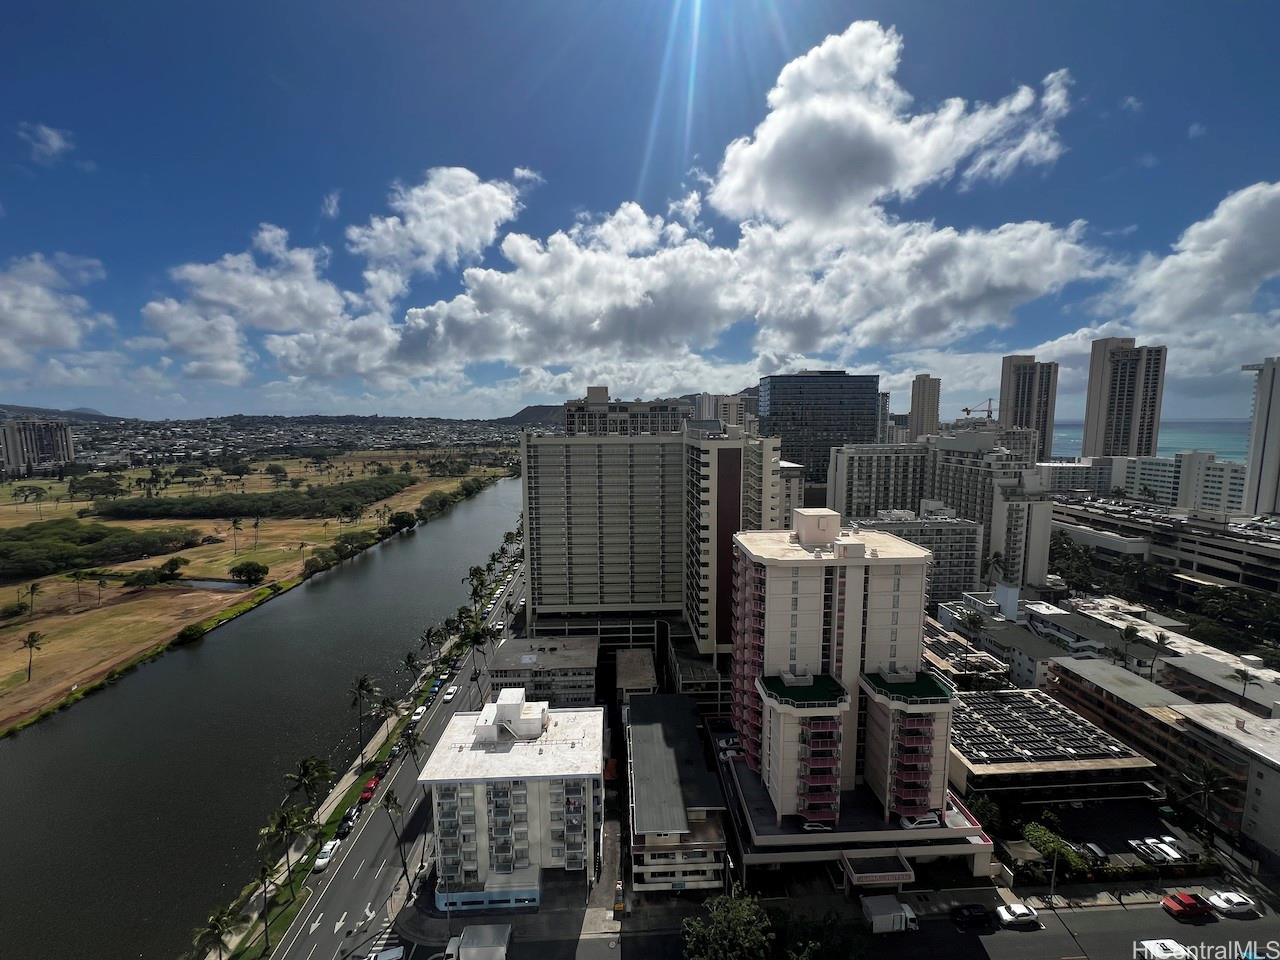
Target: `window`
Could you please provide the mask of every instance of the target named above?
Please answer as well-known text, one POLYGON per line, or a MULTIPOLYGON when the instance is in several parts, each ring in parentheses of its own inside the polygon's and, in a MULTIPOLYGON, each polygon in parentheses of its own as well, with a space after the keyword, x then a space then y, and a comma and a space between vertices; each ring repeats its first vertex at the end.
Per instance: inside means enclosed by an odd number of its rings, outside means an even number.
POLYGON ((793 613, 791 616, 791 627, 793 628, 797 627, 798 623, 798 615, 793 613))
POLYGON ((793 596, 791 599, 791 611, 798 611, 798 598, 793 596))

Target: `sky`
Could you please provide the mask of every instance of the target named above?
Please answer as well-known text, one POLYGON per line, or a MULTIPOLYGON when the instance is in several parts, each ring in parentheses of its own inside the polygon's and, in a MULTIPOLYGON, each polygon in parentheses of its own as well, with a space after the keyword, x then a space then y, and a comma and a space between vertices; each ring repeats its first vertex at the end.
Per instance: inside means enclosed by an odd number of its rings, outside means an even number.
POLYGON ((415 0, 108 4, 15 0, 0 42, 0 401, 160 419, 246 413, 368 413, 489 418, 583 394, 594 383, 624 397, 737 391, 766 374, 818 367, 880 374, 895 411, 906 411, 915 373, 941 376, 944 419, 998 394, 1000 356, 1017 351, 1061 363, 1058 419, 1081 415, 1090 339, 1124 335, 1169 346, 1165 418, 1249 417, 1252 382, 1239 366, 1280 352, 1280 65, 1269 42, 1280 30, 1276 6, 1081 2, 1070 4, 720 0, 434 4, 415 0))

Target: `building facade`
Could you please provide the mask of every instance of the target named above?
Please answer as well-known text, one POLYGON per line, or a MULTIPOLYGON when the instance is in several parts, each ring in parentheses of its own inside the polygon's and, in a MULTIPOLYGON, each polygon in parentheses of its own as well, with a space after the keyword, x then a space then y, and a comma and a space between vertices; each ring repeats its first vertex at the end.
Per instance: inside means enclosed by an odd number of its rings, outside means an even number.
POLYGON ((820 486, 825 483, 831 448, 846 443, 870 443, 876 440, 879 428, 879 377, 875 375, 851 375, 840 369, 768 376, 760 379, 759 398, 760 431, 762 435, 781 437, 781 455, 785 460, 805 465, 807 483, 820 486))
POLYGON ((439 860, 439 878, 434 899, 439 910, 459 911, 535 907, 540 903, 542 870, 556 870, 583 875, 588 885, 595 881, 602 821, 604 708, 550 710, 545 702, 527 702, 522 689, 507 689, 478 713, 458 712, 450 719, 418 779, 431 792, 439 860))
POLYGON ((599 640, 594 637, 535 638, 513 638, 497 646, 488 660, 484 676, 488 686, 484 699, 488 702, 504 689, 515 688, 523 690, 528 701, 546 701, 552 708, 586 707, 596 704, 595 685, 599 640))
POLYGON ((1052 457, 1052 450, 1059 365, 1055 362, 1036 362, 1034 355, 1011 355, 1003 357, 999 403, 999 420, 1003 426, 1035 429, 1038 434, 1036 460, 1046 461, 1052 457))
POLYGON ((694 414, 694 405, 683 400, 631 401, 610 400, 608 386, 589 387, 585 398, 564 403, 565 432, 567 436, 591 436, 678 433, 684 421, 694 414))
POLYGON ((1163 346, 1138 346, 1133 338, 1104 338, 1092 342, 1081 456, 1153 456, 1157 454, 1167 348, 1163 346))
POLYGON ((931 605, 957 598, 978 588, 983 554, 983 529, 977 522, 958 518, 953 510, 935 501, 921 501, 921 512, 887 510, 879 512, 874 520, 855 520, 855 528, 877 530, 888 533, 929 550, 931 555, 926 592, 926 602, 931 605))
POLYGON ((1270 357, 1259 363, 1247 365, 1241 369, 1256 373, 1247 472, 1247 484, 1242 510, 1249 514, 1280 515, 1280 357, 1270 357))
POLYGON ((11 419, 0 422, 0 470, 12 476, 18 476, 31 470, 71 463, 75 457, 75 449, 70 426, 65 420, 11 419))
POLYGON ((920 437, 937 433, 940 425, 940 379, 923 373, 917 375, 912 381, 910 410, 908 424, 909 439, 914 440, 920 437))
POLYGON ((1186 509, 1235 514, 1242 513, 1245 499, 1247 468, 1246 464, 1217 460, 1214 452, 1190 450, 1167 457, 1112 457, 1112 491, 1121 490, 1128 497, 1186 509))

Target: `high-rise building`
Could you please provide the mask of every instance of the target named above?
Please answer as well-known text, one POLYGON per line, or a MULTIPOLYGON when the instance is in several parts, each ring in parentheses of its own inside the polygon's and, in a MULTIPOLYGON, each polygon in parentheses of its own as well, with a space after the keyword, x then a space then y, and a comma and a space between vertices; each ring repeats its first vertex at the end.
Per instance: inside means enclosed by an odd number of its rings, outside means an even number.
POLYGON ((998 553, 1000 562, 991 576, 1011 584, 1044 584, 1047 573, 1049 531, 1053 505, 1033 461, 1036 431, 1017 428, 985 430, 961 430, 904 444, 849 445, 833 450, 828 488, 828 505, 849 520, 874 517, 883 510, 918 510, 922 500, 938 501, 956 511, 958 517, 981 524, 987 561, 992 561, 998 553))
POLYGON ((957 518, 955 511, 935 501, 923 500, 918 514, 910 510, 880 510, 875 518, 855 521, 854 529, 871 529, 891 534, 930 551, 931 557, 928 572, 926 600, 931 604, 957 599, 963 594, 977 590, 981 573, 983 529, 978 522, 957 518))
POLYGON ((783 459, 805 466, 807 484, 820 486, 825 483, 831 448, 840 444, 875 442, 879 427, 879 377, 875 375, 851 375, 841 369, 766 376, 760 380, 759 409, 761 435, 781 437, 783 459))
POLYGON ((937 434, 940 423, 940 379, 923 373, 916 376, 912 382, 910 411, 908 425, 909 439, 914 440, 921 436, 937 434))
POLYGON ((540 903, 541 871, 555 869, 584 875, 588 886, 596 879, 597 840, 602 825, 604 708, 549 709, 547 702, 527 702, 523 688, 503 689, 496 700, 476 712, 458 712, 450 719, 419 776, 419 782, 431 791, 440 867, 434 902, 439 910, 459 911, 535 907, 540 903))
POLYGON ((1056 394, 1059 368, 1057 362, 1037 362, 1033 355, 1011 355, 1003 357, 1001 377, 999 419, 1001 425, 1036 429, 1038 433, 1037 461, 1047 461, 1051 458, 1055 415, 1056 394))
POLYGON ((1251 514, 1280 514, 1280 357, 1270 357, 1260 363, 1246 365, 1241 369, 1256 373, 1248 460, 1247 479, 1243 507, 1244 511, 1251 514))
POLYGON ((805 471, 803 465, 783 460, 779 462, 780 495, 779 508, 779 527, 789 528, 792 521, 794 509, 804 505, 804 479, 805 471))
POLYGON ((1134 338, 1104 338, 1092 342, 1082 448, 1082 456, 1153 456, 1157 454, 1167 348, 1163 346, 1137 346, 1134 338))
POLYGON ((881 531, 841 529, 839 515, 827 509, 797 509, 792 531, 744 531, 735 537, 733 697, 732 717, 746 753, 746 765, 761 779, 778 825, 787 817, 833 825, 840 819, 845 792, 864 782, 878 801, 885 822, 892 813, 907 816, 945 808, 951 691, 920 668, 928 551, 881 531))
POLYGON ((1245 464, 1217 460, 1214 452, 1190 450, 1167 457, 1111 457, 1111 480, 1108 492, 1119 488, 1129 497, 1192 510, 1234 514, 1242 513, 1247 482, 1247 468, 1245 464))
POLYGON ((610 400, 608 386, 593 386, 588 388, 586 398, 566 402, 563 407, 566 436, 591 436, 678 433, 684 421, 694 414, 694 404, 684 400, 632 401, 610 400))
POLYGON ((878 396, 879 404, 876 442, 881 443, 894 442, 890 417, 890 393, 886 391, 881 391, 878 396))
POLYGON ((0 469, 12 475, 17 475, 28 470, 74 462, 75 453, 73 440, 69 424, 62 420, 10 419, 0 423, 0 469))
POLYGON ((701 420, 719 420, 727 425, 746 426, 746 417, 755 415, 753 397, 738 394, 726 395, 704 393, 699 395, 695 408, 694 417, 701 420))

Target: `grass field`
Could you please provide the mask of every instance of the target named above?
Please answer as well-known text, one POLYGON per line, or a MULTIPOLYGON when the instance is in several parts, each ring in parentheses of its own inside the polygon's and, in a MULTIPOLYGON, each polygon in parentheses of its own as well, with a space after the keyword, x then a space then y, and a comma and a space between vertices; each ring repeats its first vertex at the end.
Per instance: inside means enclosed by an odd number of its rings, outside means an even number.
MULTIPOLYGON (((34 614, 0 624, 0 735, 64 701, 75 698, 113 673, 163 649, 183 626, 208 620, 255 597, 254 587, 233 591, 189 588, 180 584, 165 584, 141 590, 126 588, 112 575, 100 589, 96 576, 78 585, 65 574, 39 578, 34 614), (27 653, 19 644, 33 630, 44 635, 41 649, 35 651, 32 680, 26 681, 27 653)), ((366 518, 354 525, 319 519, 263 520, 256 530, 248 520, 234 538, 228 520, 145 520, 108 522, 134 528, 182 525, 222 538, 224 542, 201 545, 171 555, 115 565, 105 572, 115 574, 155 566, 168 556, 181 555, 190 561, 182 572, 183 577, 227 580, 229 567, 242 560, 255 560, 270 567, 268 581, 287 586, 295 583, 312 548, 330 543, 341 532, 373 529, 378 523, 372 512, 379 507, 411 511, 428 492, 455 489, 463 478, 428 478, 416 467, 420 480, 391 498, 369 507, 366 518)), ((381 452, 341 458, 335 476, 348 464, 358 478, 362 459, 402 463, 381 452)), ((0 585, 0 603, 29 597, 30 580, 0 585)), ((71 516, 86 503, 62 504, 55 511, 49 501, 43 507, 44 518, 71 516)), ((17 511, 23 524, 39 519, 32 503, 17 511)), ((267 477, 250 475, 248 490, 271 488, 267 477)), ((12 507, 0 508, 11 526, 12 507)), ((327 482, 313 477, 307 482, 327 482)))

